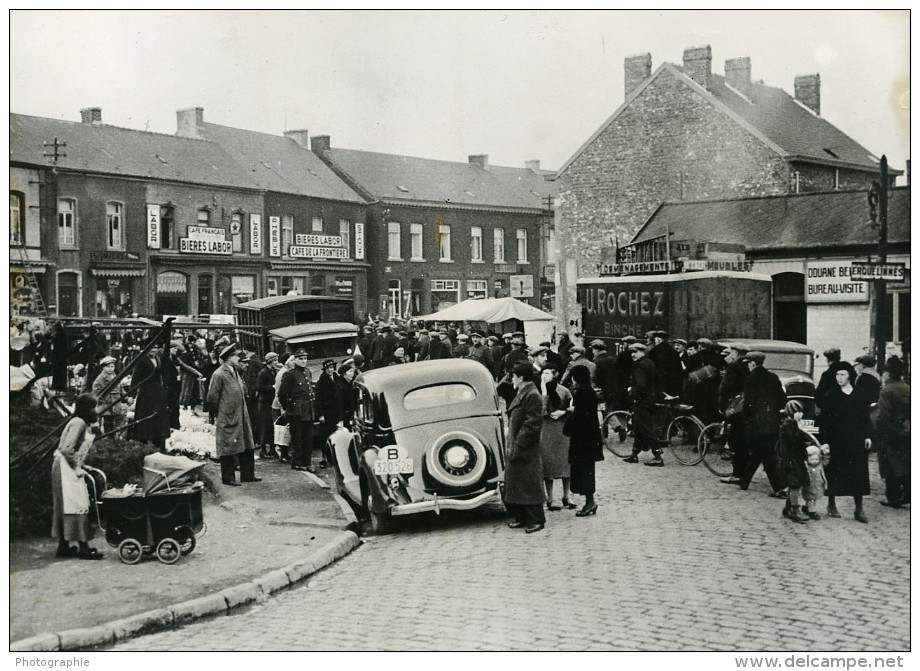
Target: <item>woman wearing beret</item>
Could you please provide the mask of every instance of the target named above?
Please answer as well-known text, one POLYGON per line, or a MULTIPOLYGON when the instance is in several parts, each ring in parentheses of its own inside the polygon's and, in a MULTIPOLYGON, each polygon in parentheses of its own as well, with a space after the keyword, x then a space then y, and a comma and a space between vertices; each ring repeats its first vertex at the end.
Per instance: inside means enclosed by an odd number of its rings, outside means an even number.
POLYGON ((595 480, 595 463, 603 460, 603 443, 598 416, 598 398, 592 387, 590 371, 585 366, 575 366, 571 372, 573 383, 572 397, 573 401, 567 421, 569 429, 569 460, 571 471, 571 491, 585 496, 584 507, 575 515, 581 517, 596 514, 598 506, 594 500, 596 487, 595 480))

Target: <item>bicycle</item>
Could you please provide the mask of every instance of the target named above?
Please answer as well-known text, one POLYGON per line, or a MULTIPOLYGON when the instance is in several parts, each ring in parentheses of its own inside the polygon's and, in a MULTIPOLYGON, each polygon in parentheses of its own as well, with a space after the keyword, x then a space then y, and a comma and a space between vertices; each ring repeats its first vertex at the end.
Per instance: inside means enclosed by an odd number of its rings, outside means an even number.
MULTIPOLYGON (((678 461, 682 464, 692 466, 700 463, 702 456, 699 451, 699 438, 705 427, 702 422, 692 414, 692 406, 681 404, 677 398, 669 398, 663 403, 656 403, 654 420, 656 428, 656 437, 662 447, 668 447, 678 461)), ((633 452, 634 438, 632 419, 633 413, 625 410, 618 410, 605 415, 602 426, 605 448, 616 456, 623 458, 630 456, 633 452)))
MULTIPOLYGON (((727 420, 706 425, 699 437, 698 451, 704 465, 710 472, 719 477, 730 477, 733 472, 733 460, 734 454, 730 447, 731 427, 727 420)), ((804 432, 808 435, 812 444, 820 448, 820 442, 806 420, 802 424, 804 432)))

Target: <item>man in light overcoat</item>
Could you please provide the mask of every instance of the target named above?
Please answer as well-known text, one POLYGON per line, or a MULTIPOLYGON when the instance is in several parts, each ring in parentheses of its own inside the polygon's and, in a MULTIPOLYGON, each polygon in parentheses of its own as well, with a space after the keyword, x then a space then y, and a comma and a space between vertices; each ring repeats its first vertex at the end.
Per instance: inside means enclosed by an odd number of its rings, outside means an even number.
POLYGON ((238 455, 240 470, 240 481, 245 482, 257 482, 262 480, 254 475, 254 450, 255 446, 250 419, 246 403, 245 386, 237 370, 239 362, 239 350, 235 344, 229 344, 220 351, 221 365, 212 375, 208 391, 207 399, 216 414, 215 427, 216 449, 220 462, 222 483, 231 486, 241 486, 235 479, 234 455, 238 455))

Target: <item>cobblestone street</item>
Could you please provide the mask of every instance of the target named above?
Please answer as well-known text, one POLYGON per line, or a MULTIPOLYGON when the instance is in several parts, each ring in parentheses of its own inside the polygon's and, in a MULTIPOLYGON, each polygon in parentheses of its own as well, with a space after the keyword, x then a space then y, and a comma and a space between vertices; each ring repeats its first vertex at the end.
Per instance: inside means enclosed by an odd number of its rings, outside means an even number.
POLYGON ((507 519, 500 505, 469 513, 409 519, 394 536, 368 537, 360 548, 297 588, 236 614, 129 641, 112 649, 129 651, 274 650, 331 651, 335 650, 760 651, 909 651, 909 510, 889 510, 879 505, 883 490, 874 457, 871 461, 873 495, 866 503, 869 525, 854 521, 852 499, 837 502, 843 517, 798 525, 781 518, 782 501, 769 498, 765 476, 759 472, 747 493, 722 484, 702 466, 682 467, 667 455, 664 470, 628 465, 609 455, 598 467, 598 515, 576 519, 574 511, 548 512, 546 530, 530 535, 505 528, 507 519))

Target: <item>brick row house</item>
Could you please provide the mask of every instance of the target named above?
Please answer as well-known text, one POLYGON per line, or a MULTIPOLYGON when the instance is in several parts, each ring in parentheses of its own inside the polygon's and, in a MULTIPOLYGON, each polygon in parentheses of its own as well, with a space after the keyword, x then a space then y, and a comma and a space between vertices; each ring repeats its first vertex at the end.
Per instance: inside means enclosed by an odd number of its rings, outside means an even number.
POLYGON ((552 203, 555 187, 535 160, 521 168, 490 166, 486 155, 471 155, 467 163, 436 160, 332 147, 329 136, 313 136, 311 149, 368 201, 368 246, 374 253, 369 283, 378 288, 376 312, 406 316, 430 314, 465 299, 513 296, 536 307, 553 310, 554 285, 552 203))
POLYGON ((553 285, 551 195, 554 187, 535 163, 520 169, 488 166, 486 156, 468 164, 329 149, 329 137, 315 137, 312 151, 306 130, 289 131, 279 136, 206 123, 202 107, 178 111, 176 136, 106 126, 98 108, 87 108, 80 123, 11 114, 10 287, 23 287, 29 274, 35 277, 50 315, 87 317, 228 314, 239 301, 290 293, 353 297, 356 313, 419 315, 469 297, 515 295, 533 304, 551 305, 553 285), (52 165, 45 142, 67 142, 52 165))
MULTIPOLYGON (((663 202, 671 203, 865 189, 879 176, 879 162, 875 155, 821 117, 821 83, 819 74, 794 77, 794 95, 751 78, 752 67, 749 57, 726 60, 723 76, 713 72, 710 46, 686 48, 682 65, 663 63, 653 71, 650 53, 625 58, 625 101, 558 171, 559 226, 565 263, 560 264, 559 321, 578 319, 574 288, 576 278, 597 276, 603 247, 628 242, 663 202)), ((892 170, 892 184, 900 171, 892 170)))

